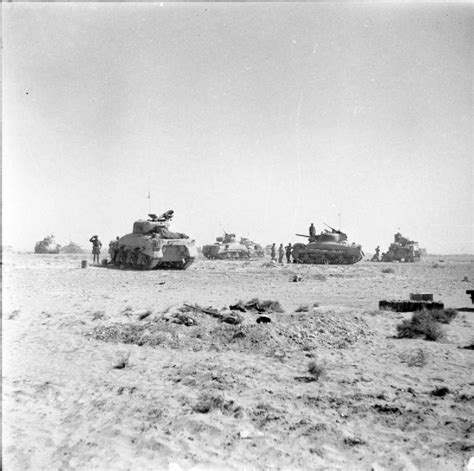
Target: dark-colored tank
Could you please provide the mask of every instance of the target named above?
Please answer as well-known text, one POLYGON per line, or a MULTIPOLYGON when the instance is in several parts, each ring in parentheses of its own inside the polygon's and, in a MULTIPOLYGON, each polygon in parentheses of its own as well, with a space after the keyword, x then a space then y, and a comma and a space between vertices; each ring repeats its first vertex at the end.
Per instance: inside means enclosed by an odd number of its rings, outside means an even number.
POLYGON ((331 231, 325 230, 318 235, 310 236, 298 234, 296 235, 309 238, 308 244, 297 243, 293 245, 292 255, 295 263, 316 264, 352 264, 356 263, 362 259, 364 255, 361 246, 354 243, 349 244, 347 241, 347 235, 341 231, 335 229, 328 226, 331 231))
POLYGON ((232 260, 241 259, 248 259, 250 255, 248 248, 241 243, 237 242, 235 234, 224 233, 224 237, 217 237, 215 244, 205 245, 202 248, 202 252, 205 257, 209 259, 217 259, 221 260, 226 259, 232 260))
POLYGON ((109 251, 111 259, 106 265, 121 268, 146 270, 157 269, 185 269, 191 265, 197 255, 195 240, 190 240, 186 234, 171 232, 168 227, 175 211, 170 210, 159 216, 149 213, 149 219, 135 221, 133 225, 133 232, 117 239, 111 243, 109 251))
POLYGON ((419 261, 421 253, 418 246, 418 242, 412 241, 403 236, 399 232, 394 235, 394 242, 390 244, 388 251, 382 255, 382 262, 412 262, 419 261))
POLYGON ((49 236, 45 237, 42 241, 38 241, 35 245, 35 250, 34 248, 35 253, 42 254, 60 254, 61 246, 55 242, 53 234, 49 236))

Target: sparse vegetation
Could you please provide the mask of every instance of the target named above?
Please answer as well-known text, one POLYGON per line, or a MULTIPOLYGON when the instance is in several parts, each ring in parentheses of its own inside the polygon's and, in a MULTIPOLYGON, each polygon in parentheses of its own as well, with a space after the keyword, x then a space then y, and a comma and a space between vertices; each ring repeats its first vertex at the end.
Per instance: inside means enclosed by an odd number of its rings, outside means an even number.
POLYGON ((423 338, 424 340, 435 341, 440 340, 443 336, 443 332, 439 323, 432 314, 434 311, 420 311, 413 313, 413 314, 411 319, 406 319, 397 325, 397 338, 423 338))
POLYGON ((390 267, 386 267, 381 270, 382 273, 389 274, 394 274, 395 272, 395 270, 394 269, 390 267))
POLYGON ((432 310, 430 313, 434 320, 441 323, 445 324, 449 324, 457 315, 457 310, 450 308, 446 309, 432 310))
POLYGON ((317 380, 321 379, 324 376, 325 372, 325 368, 314 360, 309 363, 308 368, 308 372, 311 376, 317 380))
POLYGON ((208 413, 214 410, 220 410, 224 414, 228 415, 232 414, 235 416, 241 416, 241 407, 234 405, 234 401, 230 400, 225 400, 223 396, 217 394, 209 393, 202 393, 199 397, 197 402, 192 408, 194 412, 201 413, 208 413))

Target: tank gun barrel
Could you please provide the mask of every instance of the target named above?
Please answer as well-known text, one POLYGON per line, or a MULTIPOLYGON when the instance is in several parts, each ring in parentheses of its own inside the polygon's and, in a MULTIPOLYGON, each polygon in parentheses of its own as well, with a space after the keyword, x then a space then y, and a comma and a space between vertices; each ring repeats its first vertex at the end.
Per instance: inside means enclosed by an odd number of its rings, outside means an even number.
POLYGON ((311 237, 309 235, 301 234, 294 234, 297 236, 308 238, 311 237))
POLYGON ((338 231, 329 225, 324 222, 323 223, 324 225, 333 231, 338 232, 340 231, 338 231))

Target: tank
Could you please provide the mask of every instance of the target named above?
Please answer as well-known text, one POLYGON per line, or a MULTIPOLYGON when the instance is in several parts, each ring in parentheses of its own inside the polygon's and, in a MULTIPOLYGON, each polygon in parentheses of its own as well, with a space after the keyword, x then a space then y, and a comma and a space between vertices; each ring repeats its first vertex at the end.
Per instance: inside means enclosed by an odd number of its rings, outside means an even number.
POLYGON ((61 248, 61 253, 68 254, 80 254, 84 253, 84 250, 77 244, 71 241, 69 244, 61 248))
POLYGON ((382 255, 382 262, 414 262, 420 260, 421 252, 418 245, 418 242, 412 241, 405 237, 399 232, 394 235, 394 242, 390 244, 388 251, 382 255))
POLYGON ((169 231, 169 226, 174 214, 172 209, 159 216, 149 213, 149 219, 134 221, 132 233, 119 237, 109 245, 110 260, 106 265, 119 268, 143 270, 160 269, 187 269, 193 262, 197 254, 194 240, 190 240, 186 234, 169 231))
POLYGON ((205 245, 202 248, 202 252, 205 257, 209 259, 220 259, 218 260, 227 259, 246 259, 250 258, 250 253, 247 247, 243 244, 237 241, 235 234, 225 233, 223 237, 217 237, 215 244, 205 245))
POLYGON ((35 250, 34 248, 35 253, 42 254, 60 254, 61 246, 55 242, 53 234, 45 237, 42 241, 38 241, 35 245, 35 250))
POLYGON ((265 251, 263 247, 259 244, 247 238, 241 238, 240 240, 240 244, 244 245, 247 249, 249 253, 249 257, 254 258, 263 258, 265 255, 265 251))
POLYGON ((340 265, 356 263, 362 259, 364 255, 361 246, 354 243, 348 243, 346 234, 329 226, 329 230, 324 230, 318 235, 310 236, 295 234, 299 236, 308 238, 308 244, 296 243, 293 247, 292 254, 294 263, 317 264, 336 264, 340 265))

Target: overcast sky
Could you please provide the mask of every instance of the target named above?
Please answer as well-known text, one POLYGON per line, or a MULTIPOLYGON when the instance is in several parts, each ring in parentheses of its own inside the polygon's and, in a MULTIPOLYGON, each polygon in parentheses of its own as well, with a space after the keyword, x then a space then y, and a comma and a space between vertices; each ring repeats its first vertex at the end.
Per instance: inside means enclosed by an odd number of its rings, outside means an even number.
POLYGON ((472 78, 473 8, 468 5, 439 4, 243 3, 73 4, 3 3, 3 244, 30 251, 36 242, 52 232, 63 246, 72 240, 89 249, 88 237, 98 233, 104 243, 131 230, 133 221, 148 214, 148 184, 150 180, 152 213, 175 209, 174 229, 194 237, 199 245, 210 243, 225 230, 265 243, 302 241, 294 233, 306 233, 311 221, 320 232, 323 222, 342 228, 369 253, 378 243, 384 251, 398 230, 417 241, 431 253, 474 253, 473 216, 472 78))

